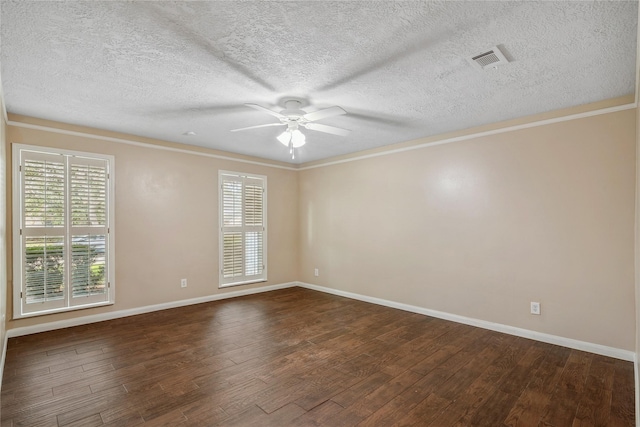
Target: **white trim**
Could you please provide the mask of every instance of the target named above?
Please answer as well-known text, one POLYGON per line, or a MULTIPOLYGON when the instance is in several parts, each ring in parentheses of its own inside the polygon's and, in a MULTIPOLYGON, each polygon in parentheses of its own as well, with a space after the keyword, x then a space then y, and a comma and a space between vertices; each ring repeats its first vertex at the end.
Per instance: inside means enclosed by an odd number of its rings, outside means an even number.
POLYGON ((543 120, 491 130, 489 131, 473 133, 466 135, 438 140, 396 149, 390 149, 375 153, 363 155, 341 160, 330 161, 316 165, 297 168, 301 171, 329 166, 393 154, 420 149, 428 147, 463 141, 493 135, 562 122, 590 117, 598 115, 612 113, 626 110, 636 108, 637 104, 633 103, 575 114, 566 116, 543 120))
POLYGON ((219 263, 220 269, 218 273, 218 288, 223 288, 267 281, 268 273, 268 220, 267 213, 268 199, 267 176, 256 174, 251 174, 222 170, 218 170, 218 192, 219 239, 219 263), (260 231, 258 227, 253 226, 249 227, 245 225, 245 192, 247 180, 261 181, 263 194, 262 207, 262 271, 259 275, 246 276, 245 266, 246 258, 246 232, 250 232, 260 231), (225 279, 224 274, 224 260, 225 254, 224 245, 225 241, 224 236, 226 232, 242 233, 242 241, 243 275, 240 277, 233 277, 230 279, 225 279), (224 220, 224 213, 225 207, 223 189, 225 175, 229 180, 241 183, 242 191, 241 226, 225 227, 224 220))
MULTIPOLYGON (((233 287, 237 286, 241 286, 251 284, 257 283, 266 282, 269 280, 265 278, 264 279, 260 278, 262 279, 256 279, 248 280, 240 282, 236 282, 228 283, 224 284, 219 284, 218 288, 221 289, 233 287)), ((220 279, 219 282, 220 283, 220 279)))
MULTIPOLYGON (((13 296, 13 319, 17 319, 89 308, 104 305, 112 305, 115 301, 115 191, 115 159, 113 155, 45 147, 18 143, 14 143, 12 157, 13 166, 12 173, 13 183, 12 208, 14 212, 13 219, 13 245, 11 249, 13 254, 13 271, 18 273, 18 278, 14 277, 12 292, 13 296), (107 237, 106 243, 108 251, 107 278, 108 287, 105 302, 97 298, 91 303, 72 305, 70 292, 65 292, 65 300, 63 306, 54 305, 53 307, 45 304, 45 309, 37 311, 25 311, 26 300, 21 297, 24 285, 23 266, 24 253, 22 229, 22 207, 23 199, 22 176, 20 172, 23 156, 23 151, 34 153, 40 153, 44 156, 59 156, 64 157, 65 177, 65 225, 64 230, 66 241, 70 242, 70 235, 65 234, 70 232, 70 208, 69 204, 70 190, 68 178, 69 158, 84 158, 84 163, 90 159, 98 159, 107 163, 107 195, 106 207, 108 215, 108 222, 104 230, 107 237), (17 206, 20 214, 15 214, 17 206)), ((65 283, 70 283, 70 276, 65 276, 65 283)), ((68 270, 64 274, 69 275, 68 270)))
MULTIPOLYGON (((640 230, 637 229, 640 225, 640 212, 638 209, 640 201, 638 197, 640 189, 638 187, 640 181, 639 176, 640 172, 638 169, 638 156, 636 153, 636 181, 635 204, 635 254, 634 258, 635 268, 635 282, 636 334, 636 352, 640 346, 638 342, 638 337, 640 333, 637 329, 640 324, 640 313, 638 313, 638 304, 640 288, 640 284, 638 268, 640 268, 638 261, 640 244, 640 230)), ((638 14, 636 22, 636 29, 637 33, 636 38, 636 71, 635 104, 638 105, 638 93, 640 90, 640 24, 640 6, 638 6, 638 14)), ((635 381, 636 425, 640 427, 640 372, 638 372, 638 352, 633 357, 633 376, 635 381)), ((638 121, 638 115, 636 112, 636 133, 640 128, 638 121)), ((638 140, 639 135, 636 135, 636 151, 639 147, 638 140)))
MULTIPOLYGON (((109 137, 82 132, 72 131, 46 126, 25 123, 12 121, 7 121, 7 125, 62 134, 66 135, 83 137, 117 143, 168 151, 200 156, 256 165, 281 169, 290 170, 298 170, 298 168, 276 165, 268 163, 242 159, 227 156, 201 152, 192 150, 153 144, 119 138, 109 137)), ((189 146, 185 144, 187 148, 189 146)))
POLYGON ((164 303, 117 311, 79 317, 76 318, 11 329, 6 331, 6 337, 10 338, 65 328, 93 323, 120 318, 157 311, 214 301, 248 295, 298 286, 296 281, 286 283, 267 286, 236 291, 227 292, 195 298, 164 303))
POLYGON ((5 102, 4 98, 4 94, 2 82, 0 77, 0 107, 2 110, 1 112, 4 119, 5 123, 8 123, 8 116, 5 102))
MULTIPOLYGON (((640 77, 639 72, 640 74, 640 24, 640 10, 640 6, 638 6, 638 15, 636 19, 636 85, 635 100, 635 104, 638 105, 638 90, 640 89, 638 86, 640 77)), ((636 416, 640 412, 636 408, 636 416)), ((636 387, 636 392, 637 394, 638 387, 636 387)), ((640 426, 640 422, 636 423, 640 426)), ((640 416, 638 418, 640 421, 640 416)), ((638 405, 635 406, 638 408, 638 405)))
MULTIPOLYGON (((639 190, 638 186, 640 182, 639 177, 640 171, 638 171, 638 166, 640 158, 640 153, 636 152, 636 171, 635 214, 636 218, 635 225, 635 254, 634 258, 635 264, 635 290, 636 310, 635 314, 636 324, 636 351, 638 350, 640 343, 637 342, 640 332, 637 330, 640 325, 640 313, 638 313, 638 303, 640 288, 639 274, 638 270, 639 266, 638 259, 640 255, 639 250, 639 231, 640 222, 639 201, 639 190)), ((639 101, 640 81, 640 24, 640 4, 638 7, 637 28, 636 61, 635 104, 637 105, 639 101)), ((640 427, 640 375, 638 363, 638 354, 636 353, 634 357, 635 402, 635 411, 636 425, 640 427)), ((639 135, 636 135, 636 150, 638 150, 638 141, 639 135)), ((636 124, 636 133, 640 128, 639 124, 636 124)), ((639 114, 636 114, 636 122, 638 121, 639 114)))
MULTIPOLYGON (((12 188, 11 204, 12 216, 12 235, 13 239, 11 248, 7 248, 7 251, 11 251, 13 258, 13 268, 14 282, 16 274, 22 274, 21 255, 16 258, 16 247, 19 243, 21 239, 19 232, 21 225, 21 214, 15 214, 15 206, 20 206, 21 203, 19 199, 21 194, 20 180, 15 178, 18 175, 15 171, 20 169, 20 162, 19 155, 16 154, 16 150, 12 151, 12 168, 11 172, 12 188)), ((20 296, 20 291, 16 292, 16 284, 12 281, 11 289, 12 291, 12 311, 16 311, 16 307, 20 307, 20 312, 22 312, 22 302, 20 296)), ((22 282, 22 278, 17 281, 22 282)), ((9 304, 7 300, 5 306, 9 304)), ((20 287, 23 287, 21 282, 20 287)), ((5 327, 6 329, 6 320, 5 327)))
POLYGON ((73 136, 77 136, 117 143, 182 153, 243 163, 294 171, 306 170, 388 155, 433 146, 462 141, 498 134, 557 123, 627 110, 637 107, 637 100, 632 103, 549 119, 530 122, 525 124, 510 126, 489 131, 473 133, 457 137, 443 139, 402 148, 392 149, 393 145, 388 145, 389 149, 376 153, 363 155, 341 160, 331 161, 311 166, 290 167, 220 155, 173 147, 170 147, 148 143, 98 135, 82 132, 72 131, 46 126, 6 120, 6 125, 45 131, 73 136))
POLYGON ((640 426, 640 389, 639 391, 640 385, 640 374, 638 370, 638 354, 634 354, 634 368, 635 390, 635 404, 636 426, 640 426))
POLYGON ((0 358, 0 389, 1 391, 4 369, 5 365, 7 348, 8 342, 8 336, 5 332, 5 336, 3 342, 2 355, 0 358))
POLYGON ((4 97, 4 91, 1 76, 0 79, 0 105, 2 117, 4 118, 5 123, 8 123, 8 116, 5 102, 4 97))
POLYGON ((606 346, 553 335, 511 326, 458 315, 406 304, 325 287, 306 283, 298 282, 298 286, 313 290, 380 305, 464 324, 543 342, 624 360, 629 361, 635 361, 635 352, 606 346))
POLYGON ((326 293, 402 310, 469 325, 521 337, 628 361, 633 361, 636 367, 636 391, 639 383, 636 354, 630 351, 529 330, 424 308, 382 299, 301 282, 289 282, 268 286, 228 292, 201 297, 99 314, 11 329, 6 331, 1 369, 3 369, 7 343, 8 338, 21 336, 120 318, 157 311, 265 292, 293 287, 297 286, 326 293))

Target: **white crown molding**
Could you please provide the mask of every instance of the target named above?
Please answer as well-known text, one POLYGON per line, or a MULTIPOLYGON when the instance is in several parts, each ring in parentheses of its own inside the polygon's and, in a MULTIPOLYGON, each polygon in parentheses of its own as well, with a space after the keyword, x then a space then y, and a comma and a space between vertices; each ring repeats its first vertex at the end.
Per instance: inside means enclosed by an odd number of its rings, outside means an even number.
POLYGON ((295 171, 301 171, 357 161, 440 145, 464 141, 487 136, 568 121, 617 112, 636 108, 637 102, 585 112, 549 119, 541 120, 523 124, 505 127, 488 131, 473 133, 457 137, 447 138, 400 148, 394 149, 392 145, 382 151, 334 161, 328 160, 326 162, 310 166, 291 167, 256 161, 243 159, 191 150, 187 148, 179 148, 147 143, 120 138, 108 137, 84 132, 72 131, 54 127, 13 121, 9 121, 6 117, 6 111, 2 97, 2 105, 7 125, 68 135, 149 148, 238 162, 280 169, 295 171))
MULTIPOLYGON (((638 6, 637 29, 636 54, 636 71, 635 94, 635 104, 637 105, 639 100, 638 97, 638 92, 640 89, 640 29, 640 5, 638 6)), ((638 409, 636 412, 638 420, 639 420, 638 424, 640 427, 640 415, 638 409)), ((638 392, 636 386, 636 394, 638 392)), ((637 404, 635 408, 638 408, 637 404)))
POLYGON ((433 317, 482 328, 512 335, 561 346, 619 359, 629 361, 635 361, 635 352, 630 351, 558 336, 506 325, 458 315, 392 301, 334 289, 302 282, 298 282, 298 286, 313 290, 384 306, 433 317))
POLYGON ((8 122, 8 118, 7 111, 4 98, 4 94, 2 80, 0 75, 0 104, 1 112, 5 122, 6 123, 8 122))
POLYGON ((67 135, 87 138, 129 145, 187 154, 232 161, 280 169, 296 171, 297 168, 272 164, 264 162, 242 159, 233 157, 202 152, 193 150, 166 146, 147 143, 120 138, 110 137, 83 132, 73 131, 53 127, 13 121, 7 120, 7 125, 24 128, 38 130, 67 135))
POLYGON ((0 83, 0 107, 2 110, 2 116, 4 120, 5 123, 8 123, 8 118, 7 111, 4 98, 4 94, 1 80, 0 83))
POLYGON ((474 139, 487 136, 516 131, 525 129, 579 119, 636 108, 637 102, 628 104, 600 109, 550 119, 540 120, 524 124, 509 126, 488 131, 473 133, 466 135, 438 140, 395 149, 391 148, 375 153, 362 155, 340 160, 333 161, 329 160, 327 162, 309 166, 302 166, 296 170, 301 171, 329 166, 383 156, 435 146, 474 139))
POLYGON ((181 300, 158 304, 111 312, 85 316, 69 319, 10 329, 6 331, 6 338, 10 338, 55 330, 70 327, 110 320, 141 314, 163 310, 197 304, 232 298, 260 293, 297 286, 297 281, 279 284, 228 292, 190 299, 181 300))

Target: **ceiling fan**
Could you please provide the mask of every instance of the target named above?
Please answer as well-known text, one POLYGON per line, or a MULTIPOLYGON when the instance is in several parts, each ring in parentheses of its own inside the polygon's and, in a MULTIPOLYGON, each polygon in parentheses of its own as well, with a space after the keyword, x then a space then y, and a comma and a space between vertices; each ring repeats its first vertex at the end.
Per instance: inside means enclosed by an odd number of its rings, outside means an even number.
POLYGON ((316 121, 335 116, 346 114, 346 111, 340 107, 335 106, 308 113, 302 109, 302 101, 297 99, 289 99, 284 102, 284 110, 277 112, 256 104, 244 104, 247 106, 267 113, 279 119, 280 123, 272 123, 241 128, 230 130, 233 132, 272 126, 287 126, 287 129, 281 134, 277 138, 282 144, 289 147, 293 160, 295 157, 294 149, 303 146, 306 142, 306 138, 299 128, 302 127, 311 130, 342 136, 348 135, 350 131, 342 128, 316 123, 316 121))

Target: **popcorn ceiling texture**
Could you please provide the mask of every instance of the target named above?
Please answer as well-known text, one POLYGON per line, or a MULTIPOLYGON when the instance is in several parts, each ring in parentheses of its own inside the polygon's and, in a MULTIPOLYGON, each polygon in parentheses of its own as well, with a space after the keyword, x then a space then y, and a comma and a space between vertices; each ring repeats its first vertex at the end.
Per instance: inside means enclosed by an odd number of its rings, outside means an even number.
POLYGON ((277 126, 230 134, 229 129, 273 122, 277 119, 242 105, 253 102, 279 111, 284 96, 297 96, 310 100, 309 111, 337 104, 350 114, 320 122, 353 130, 346 138, 306 130, 307 144, 300 149, 295 163, 306 162, 418 138, 630 94, 634 93, 637 13, 638 2, 514 2, 275 2, 160 2, 76 1, 62 2, 6 1, 0 2, 2 78, 8 112, 291 162, 287 149, 274 139, 283 130, 277 126), (497 70, 477 71, 464 58, 481 53, 500 44, 513 62, 497 70), (195 131, 197 136, 182 136, 185 131, 195 131))

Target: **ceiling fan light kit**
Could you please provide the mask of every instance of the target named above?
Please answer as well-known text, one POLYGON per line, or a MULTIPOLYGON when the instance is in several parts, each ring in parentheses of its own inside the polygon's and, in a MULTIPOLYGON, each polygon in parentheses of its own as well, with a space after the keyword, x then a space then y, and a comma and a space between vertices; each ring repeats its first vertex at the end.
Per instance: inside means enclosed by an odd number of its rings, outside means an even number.
POLYGON ((306 143, 306 137, 301 131, 297 129, 293 130, 289 128, 277 137, 278 141, 279 141, 284 145, 288 147, 291 144, 294 148, 298 148, 302 146, 306 143))
POLYGON ((295 99, 289 99, 284 102, 284 110, 277 112, 256 104, 244 104, 247 106, 266 113, 279 119, 281 123, 272 123, 241 128, 232 130, 232 132, 241 131, 258 128, 276 126, 287 126, 287 129, 277 137, 277 140, 284 145, 289 147, 293 159, 295 158, 294 149, 301 147, 306 143, 306 138, 299 128, 303 127, 307 129, 331 134, 341 136, 345 136, 349 134, 349 130, 323 124, 315 123, 315 121, 335 116, 346 114, 346 111, 340 107, 335 106, 311 112, 307 112, 302 109, 303 100, 295 99))

